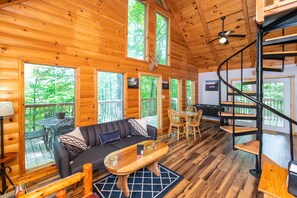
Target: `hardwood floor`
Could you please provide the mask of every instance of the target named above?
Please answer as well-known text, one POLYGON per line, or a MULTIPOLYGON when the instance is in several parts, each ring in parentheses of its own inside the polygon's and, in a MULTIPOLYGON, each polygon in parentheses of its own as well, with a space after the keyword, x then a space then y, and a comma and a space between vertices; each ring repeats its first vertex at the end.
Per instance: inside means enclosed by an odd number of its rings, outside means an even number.
MULTIPOLYGON (((258 192, 257 188, 259 180, 249 174, 249 170, 254 167, 254 155, 240 151, 232 151, 232 138, 231 134, 219 130, 219 125, 216 123, 203 121, 201 126, 202 138, 197 138, 196 142, 193 138, 188 139, 182 138, 179 142, 174 138, 160 137, 159 140, 168 144, 170 148, 168 154, 160 160, 160 163, 182 175, 184 178, 175 188, 168 193, 165 197, 169 198, 174 197, 232 197, 263 197, 263 194, 258 192)), ((276 157, 280 157, 279 153, 290 152, 285 150, 289 146, 280 147, 280 151, 274 152, 267 147, 273 148, 272 140, 279 140, 281 135, 264 134, 264 141, 268 142, 263 150, 270 151, 270 154, 276 153, 276 157)), ((59 177, 55 176, 29 186, 29 190, 39 187, 59 179, 59 177)), ((74 193, 71 188, 68 190, 67 197, 71 197, 78 198, 82 197, 82 187, 81 183, 74 193)), ((98 180, 109 173, 104 170, 94 171, 94 181, 98 180)), ((237 143, 249 141, 253 139, 253 135, 238 137, 237 143)), ((287 154, 281 157, 287 157, 287 154)), ((285 160, 278 160, 281 162, 285 160)))

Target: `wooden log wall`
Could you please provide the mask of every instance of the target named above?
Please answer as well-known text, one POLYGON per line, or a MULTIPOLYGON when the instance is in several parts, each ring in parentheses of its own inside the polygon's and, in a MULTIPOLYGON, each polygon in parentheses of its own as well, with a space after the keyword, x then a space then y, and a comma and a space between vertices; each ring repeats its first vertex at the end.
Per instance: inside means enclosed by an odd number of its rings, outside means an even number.
MULTIPOLYGON (((56 171, 55 166, 37 171, 25 172, 24 146, 24 107, 23 68, 25 62, 59 66, 72 67, 76 69, 76 126, 83 126, 97 123, 96 74, 99 70, 124 73, 126 77, 138 77, 139 72, 149 72, 149 62, 126 58, 127 8, 127 0, 65 0, 61 1, 51 0, 30 0, 26 1, 16 1, 12 3, 0 5, 0 101, 12 101, 15 109, 15 115, 10 119, 5 121, 5 152, 19 152, 19 158, 7 164, 13 168, 10 175, 14 181, 23 178, 27 181, 32 181, 56 171)), ((155 52, 155 17, 156 11, 160 11, 170 18, 170 66, 160 66, 152 73, 162 75, 162 80, 168 81, 170 77, 183 80, 183 102, 186 103, 185 90, 186 80, 193 80, 198 88, 197 80, 198 76, 196 64, 192 57, 181 33, 171 13, 156 5, 154 0, 147 0, 148 16, 148 32, 147 39, 148 52, 155 52)), ((139 90, 125 88, 125 117, 139 117, 139 90)), ((163 132, 168 129, 167 109, 170 105, 169 90, 163 90, 162 94, 166 98, 162 100, 163 132)), ((196 88, 195 101, 197 101, 198 93, 196 88)))

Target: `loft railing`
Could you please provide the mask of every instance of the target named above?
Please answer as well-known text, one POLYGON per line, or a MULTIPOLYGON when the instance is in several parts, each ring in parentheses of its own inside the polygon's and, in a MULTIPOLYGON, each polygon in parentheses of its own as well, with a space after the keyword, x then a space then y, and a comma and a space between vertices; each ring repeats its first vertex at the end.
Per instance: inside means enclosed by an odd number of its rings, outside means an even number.
POLYGON ((50 103, 48 104, 25 104, 25 130, 26 132, 35 131, 42 128, 41 127, 41 126, 36 125, 36 121, 42 119, 46 117, 54 117, 56 112, 66 112, 66 116, 73 116, 74 114, 74 103, 50 103))
POLYGON ((265 16, 273 15, 274 14, 291 9, 295 7, 297 7, 297 0, 256 0, 256 22, 260 24, 262 24, 264 21, 265 16))
POLYGON ((98 123, 102 123, 117 120, 119 120, 123 118, 123 101, 121 100, 109 100, 107 101, 98 101, 98 123))

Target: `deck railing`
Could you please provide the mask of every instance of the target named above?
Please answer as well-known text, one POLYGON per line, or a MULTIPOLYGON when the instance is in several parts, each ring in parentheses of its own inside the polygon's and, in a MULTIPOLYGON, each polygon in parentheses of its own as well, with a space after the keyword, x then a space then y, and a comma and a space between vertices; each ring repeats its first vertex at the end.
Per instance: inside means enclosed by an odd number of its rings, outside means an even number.
POLYGON ((66 112, 66 116, 73 116, 74 114, 74 103, 50 103, 48 104, 25 104, 25 130, 26 132, 35 131, 41 128, 41 126, 36 125, 36 121, 42 119, 46 117, 54 117, 56 112, 66 112))
POLYGON ((177 111, 178 111, 178 98, 171 98, 171 108, 177 111))
MULTIPOLYGON (((263 119, 264 125, 280 127, 283 127, 284 125, 284 119, 281 117, 271 112, 266 109, 264 109, 263 112, 263 119)), ((267 105, 273 108, 282 113, 284 113, 284 103, 283 99, 269 98, 263 98, 263 102, 267 105)))
POLYGON ((123 101, 121 100, 110 100, 108 101, 98 101, 98 123, 102 123, 111 121, 118 120, 123 118, 123 101))

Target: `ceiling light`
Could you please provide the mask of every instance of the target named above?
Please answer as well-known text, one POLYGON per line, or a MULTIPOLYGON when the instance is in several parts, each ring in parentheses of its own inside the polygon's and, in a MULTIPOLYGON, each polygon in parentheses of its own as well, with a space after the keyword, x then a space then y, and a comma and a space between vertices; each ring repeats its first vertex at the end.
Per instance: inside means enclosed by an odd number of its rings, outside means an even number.
POLYGON ((226 37, 221 37, 219 40, 220 43, 222 44, 226 44, 228 41, 226 37))

